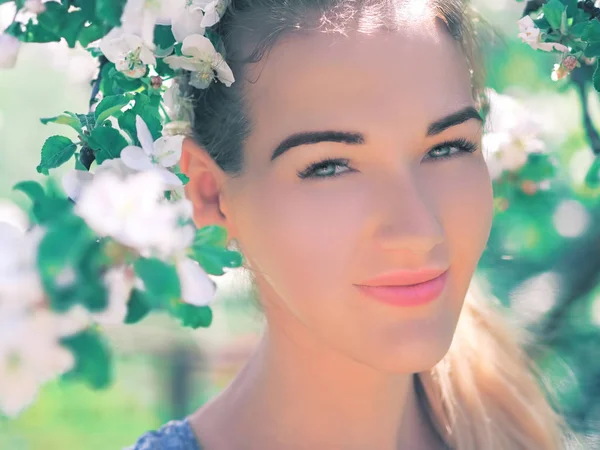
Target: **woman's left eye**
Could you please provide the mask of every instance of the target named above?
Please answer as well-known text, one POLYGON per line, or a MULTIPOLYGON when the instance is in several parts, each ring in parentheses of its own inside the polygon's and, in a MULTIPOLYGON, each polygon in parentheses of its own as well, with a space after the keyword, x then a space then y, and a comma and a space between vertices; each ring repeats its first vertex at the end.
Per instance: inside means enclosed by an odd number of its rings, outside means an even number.
POLYGON ((462 138, 451 141, 449 141, 439 144, 434 148, 428 152, 428 155, 433 155, 426 158, 425 160, 434 160, 432 161, 450 159, 463 153, 473 153, 477 150, 477 146, 475 143, 463 138, 462 138))
POLYGON ((345 171, 340 172, 336 169, 340 167, 349 169, 346 171, 354 171, 348 167, 349 159, 326 159, 312 164, 305 169, 297 172, 298 177, 302 179, 309 178, 330 178, 342 175, 345 171))

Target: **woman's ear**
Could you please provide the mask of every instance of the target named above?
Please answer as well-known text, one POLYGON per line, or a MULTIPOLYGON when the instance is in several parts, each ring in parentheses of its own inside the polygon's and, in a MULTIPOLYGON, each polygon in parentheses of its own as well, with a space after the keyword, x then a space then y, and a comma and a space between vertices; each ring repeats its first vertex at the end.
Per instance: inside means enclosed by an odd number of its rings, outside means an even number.
POLYGON ((195 224, 199 228, 209 225, 220 225, 229 229, 227 218, 224 213, 221 197, 221 191, 226 175, 217 165, 204 149, 197 144, 192 138, 186 137, 183 142, 182 155, 180 165, 181 171, 190 179, 185 188, 186 197, 193 203, 193 217, 195 224))

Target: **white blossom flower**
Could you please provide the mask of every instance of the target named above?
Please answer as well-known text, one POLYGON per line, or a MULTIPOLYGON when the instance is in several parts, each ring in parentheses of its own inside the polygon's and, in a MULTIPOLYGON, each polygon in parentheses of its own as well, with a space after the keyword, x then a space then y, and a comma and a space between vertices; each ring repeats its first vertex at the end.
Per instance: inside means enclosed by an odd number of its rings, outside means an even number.
POLYGON ((186 303, 197 306, 205 306, 211 303, 215 296, 216 292, 216 284, 208 275, 200 265, 195 261, 187 257, 181 257, 176 260, 176 268, 181 286, 182 300, 186 303))
POLYGON ((204 27, 209 27, 215 25, 223 16, 226 10, 230 3, 230 0, 206 0, 201 8, 204 12, 204 17, 200 25, 204 27))
POLYGON ((527 162, 529 153, 543 152, 546 144, 538 137, 542 130, 541 121, 526 108, 515 99, 509 96, 500 94, 489 88, 487 94, 491 106, 487 124, 488 126, 482 140, 486 161, 491 178, 496 180, 505 170, 515 171, 521 168, 527 162))
POLYGON ((16 64, 21 44, 19 39, 11 35, 5 33, 0 35, 0 69, 8 69, 13 68, 16 64))
POLYGON ((100 164, 98 165, 93 173, 85 170, 70 170, 63 176, 62 181, 63 190, 72 200, 76 200, 80 197, 82 189, 93 181, 95 175, 105 172, 110 172, 118 176, 122 179, 131 174, 136 172, 124 164, 121 158, 114 158, 112 159, 105 160, 100 164))
POLYGON ((125 28, 119 27, 113 29, 100 41, 100 49, 106 58, 110 61, 114 63, 117 70, 132 78, 140 78, 146 73, 148 65, 156 65, 156 59, 153 53, 153 49, 139 36, 125 30, 125 28))
POLYGON ((148 47, 154 48, 154 29, 157 24, 168 24, 172 9, 172 4, 181 0, 127 0, 121 18, 122 27, 129 33, 137 35, 141 37, 148 47))
POLYGON ((155 253, 167 256, 180 247, 182 209, 180 204, 170 202, 164 199, 165 186, 161 177, 153 170, 132 175, 123 180, 109 171, 95 176, 93 182, 84 189, 79 200, 75 206, 75 211, 100 236, 110 236, 123 245, 133 248, 145 257, 155 253))
POLYGON ((10 311, 21 310, 44 301, 44 292, 37 269, 37 253, 39 244, 45 232, 42 228, 37 227, 27 232, 5 222, 0 222, 0 316, 10 311))
POLYGON ((132 146, 127 146, 121 152, 121 159, 126 166, 137 171, 153 171, 159 174, 163 179, 166 185, 170 187, 175 188, 182 186, 182 181, 172 172, 168 168, 175 166, 180 161, 184 136, 164 136, 154 141, 151 133, 146 124, 140 116, 136 116, 137 135, 142 147, 132 146))
POLYGON ((103 325, 122 324, 127 315, 127 305, 136 282, 135 274, 132 267, 128 266, 120 266, 116 267, 111 267, 104 276, 103 280, 108 289, 108 301, 107 308, 101 312, 92 314, 92 320, 103 325))
POLYGON ((526 16, 521 19, 518 22, 520 32, 518 35, 522 40, 534 49, 539 49, 545 51, 550 51, 554 50, 562 52, 568 52, 569 48, 563 44, 550 42, 543 42, 542 40, 541 31, 535 24, 530 16, 526 16))
POLYGON ((205 26, 203 25, 204 15, 203 8, 206 3, 206 0, 181 0, 172 2, 173 9, 171 22, 173 35, 178 42, 183 42, 189 35, 198 34, 203 35, 205 31, 205 26))
POLYGON ((164 58, 164 61, 174 69, 184 69, 192 72, 190 79, 190 84, 199 89, 207 88, 213 80, 215 76, 228 87, 235 81, 232 71, 220 53, 218 53, 209 39, 204 36, 197 34, 187 36, 183 42, 181 51, 183 56, 172 55, 164 58))
POLYGON ((79 328, 66 326, 64 322, 70 318, 67 316, 63 317, 45 309, 38 309, 11 314, 0 314, 0 411, 9 416, 16 416, 34 400, 41 386, 45 383, 66 372, 74 366, 74 358, 71 352, 60 345, 59 339, 67 335, 65 331, 77 332, 79 328))

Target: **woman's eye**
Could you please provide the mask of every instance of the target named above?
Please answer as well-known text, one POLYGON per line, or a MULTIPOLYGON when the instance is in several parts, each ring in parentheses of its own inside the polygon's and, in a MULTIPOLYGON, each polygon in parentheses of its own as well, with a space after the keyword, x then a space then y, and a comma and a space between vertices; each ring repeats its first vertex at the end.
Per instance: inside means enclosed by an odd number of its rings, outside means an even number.
POLYGON ((325 160, 311 164, 304 170, 297 172, 298 176, 302 179, 307 178, 328 178, 335 177, 352 170, 348 167, 349 161, 348 159, 327 159, 325 160), (345 168, 349 170, 342 170, 345 168))
POLYGON ((474 153, 477 149, 477 145, 474 143, 463 138, 446 142, 438 145, 427 153, 428 157, 424 160, 439 160, 450 159, 456 156, 459 156, 464 153, 474 153))

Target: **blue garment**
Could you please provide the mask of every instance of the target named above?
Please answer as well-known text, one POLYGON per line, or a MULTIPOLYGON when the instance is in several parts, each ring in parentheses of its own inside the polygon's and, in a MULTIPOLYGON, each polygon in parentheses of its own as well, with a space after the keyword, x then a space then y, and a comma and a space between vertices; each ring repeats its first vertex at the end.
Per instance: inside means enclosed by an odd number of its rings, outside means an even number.
POLYGON ((133 446, 128 447, 123 450, 202 450, 194 435, 187 418, 180 420, 173 420, 168 422, 158 429, 153 431, 150 431, 141 436, 133 446))

